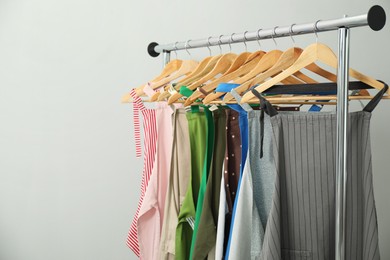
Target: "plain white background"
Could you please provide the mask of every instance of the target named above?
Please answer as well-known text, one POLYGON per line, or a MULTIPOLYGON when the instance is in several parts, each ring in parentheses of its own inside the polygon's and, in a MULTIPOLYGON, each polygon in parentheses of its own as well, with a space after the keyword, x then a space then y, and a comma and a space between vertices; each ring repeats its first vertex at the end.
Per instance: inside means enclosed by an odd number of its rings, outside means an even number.
MULTIPOLYGON (((344 14, 355 15, 367 12, 371 5, 380 4, 390 13, 389 1, 337 0, 312 1, 308 0, 236 1, 189 1, 167 0, 160 1, 108 0, 0 0, 0 260, 114 260, 137 259, 124 243, 138 201, 142 161, 135 158, 131 105, 119 103, 122 95, 157 75, 161 69, 161 58, 150 58, 145 50, 150 41, 166 43, 270 27, 340 17, 344 14)), ((390 101, 382 101, 374 113, 372 121, 372 144, 375 194, 377 204, 381 259, 390 259, 390 228, 388 155, 390 150, 389 127, 390 101)), ((389 64, 390 56, 390 23, 381 32, 374 32, 367 28, 354 29, 351 33, 351 66, 373 77, 390 82, 389 64)), ((337 50, 337 32, 320 33, 318 39, 337 50)), ((314 35, 294 37, 298 46, 304 47, 315 41, 314 35)), ((292 46, 291 38, 277 39, 279 50, 292 46)), ((190 51, 194 58, 201 58, 208 54, 207 49, 190 51)), ((269 50, 275 48, 273 40, 263 40, 262 49, 269 50)), ((244 50, 243 44, 235 44, 232 51, 239 52, 244 50)), ((248 50, 256 50, 258 43, 252 42, 248 44, 248 50)), ((186 52, 178 52, 179 58, 188 59, 186 52)), ((212 53, 220 52, 215 46, 212 53)))

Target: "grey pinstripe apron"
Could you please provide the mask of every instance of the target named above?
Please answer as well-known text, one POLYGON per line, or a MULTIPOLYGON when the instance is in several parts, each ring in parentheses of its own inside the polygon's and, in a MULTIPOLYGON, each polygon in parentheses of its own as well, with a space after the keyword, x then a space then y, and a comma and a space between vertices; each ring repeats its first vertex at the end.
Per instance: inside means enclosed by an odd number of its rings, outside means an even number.
MULTIPOLYGON (((335 215, 335 171, 336 137, 336 114, 324 112, 310 113, 305 112, 281 113, 274 112, 271 121, 273 132, 274 157, 276 169, 275 190, 272 198, 273 202, 266 226, 261 259, 306 260, 334 259, 335 215)), ((348 142, 349 142, 348 153, 347 204, 346 213, 346 259, 351 260, 360 259, 364 260, 379 259, 377 218, 373 190, 370 139, 370 124, 371 112, 387 88, 369 103, 363 111, 349 113, 348 142)))

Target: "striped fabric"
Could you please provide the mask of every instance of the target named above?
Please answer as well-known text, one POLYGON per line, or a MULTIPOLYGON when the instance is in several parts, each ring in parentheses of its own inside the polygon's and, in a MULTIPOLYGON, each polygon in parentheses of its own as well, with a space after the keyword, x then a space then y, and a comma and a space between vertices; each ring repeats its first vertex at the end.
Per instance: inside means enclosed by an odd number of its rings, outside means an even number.
MULTIPOLYGON (((285 112, 271 118, 273 128, 274 148, 274 155, 277 172, 273 202, 268 220, 263 244, 262 259, 281 259, 285 260, 294 259, 335 259, 335 217, 335 163, 336 141, 336 115, 332 113, 291 113, 285 112)), ((346 246, 345 251, 347 260, 363 260, 380 259, 378 248, 378 235, 376 211, 373 190, 370 139, 370 112, 350 112, 350 122, 348 132, 349 143, 348 154, 348 168, 346 210, 346 246)))
POLYGON ((143 104, 141 99, 136 94, 133 89, 130 93, 133 99, 134 126, 134 130, 136 145, 136 153, 141 155, 140 130, 139 115, 139 111, 141 111, 143 118, 144 140, 144 164, 141 182, 141 193, 137 209, 129 230, 126 243, 131 250, 139 257, 140 253, 137 230, 137 224, 139 213, 151 175, 155 157, 156 151, 157 132, 156 127, 156 114, 154 109, 147 109, 143 104))
POLYGON ((135 143, 136 153, 136 158, 140 158, 141 156, 142 151, 141 146, 140 126, 140 122, 139 113, 140 107, 139 103, 134 101, 133 104, 133 114, 134 132, 135 143))

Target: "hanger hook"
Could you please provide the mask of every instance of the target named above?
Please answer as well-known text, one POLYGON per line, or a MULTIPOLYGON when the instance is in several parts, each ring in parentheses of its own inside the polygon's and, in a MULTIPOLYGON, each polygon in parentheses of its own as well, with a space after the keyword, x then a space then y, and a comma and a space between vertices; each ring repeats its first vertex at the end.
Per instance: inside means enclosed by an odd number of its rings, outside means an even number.
POLYGON ((229 41, 228 45, 229 43, 229 47, 230 53, 232 53, 232 49, 231 45, 232 41, 232 37, 230 37, 229 41))
POLYGON ((316 43, 318 43, 318 36, 317 31, 319 31, 318 27, 317 26, 318 22, 322 21, 320 20, 318 20, 314 23, 313 28, 313 32, 315 33, 316 39, 316 43))
POLYGON ((210 45, 211 47, 210 39, 213 37, 211 36, 209 37, 208 38, 208 46, 207 47, 209 51, 210 55, 211 57, 212 55, 211 50, 210 45))
POLYGON ((222 50, 221 43, 222 45, 221 37, 223 37, 223 35, 220 35, 218 40, 220 51, 221 56, 222 54, 222 50))
POLYGON ((247 46, 246 41, 248 41, 247 37, 246 39, 246 33, 249 31, 245 31, 244 34, 244 40, 245 50, 247 53, 247 46))
POLYGON ((185 49, 188 54, 192 60, 192 55, 191 54, 188 50, 187 47, 190 46, 189 43, 191 40, 190 39, 186 41, 185 44, 185 49))
POLYGON ((259 29, 257 32, 257 42, 260 48, 261 48, 260 39, 260 35, 259 34, 262 29, 259 29))
POLYGON ((177 59, 177 46, 178 42, 175 42, 174 47, 174 51, 176 59, 177 59))
POLYGON ((289 34, 294 45, 295 47, 296 43, 292 35, 293 33, 293 26, 296 24, 291 24, 290 28, 289 29, 289 34))
POLYGON ((278 28, 278 26, 275 26, 273 30, 273 34, 271 35, 275 45, 277 46, 277 43, 275 39, 274 38, 276 35, 276 28, 278 28))
POLYGON ((233 43, 234 41, 233 37, 235 34, 236 33, 232 33, 230 37, 230 43, 233 43))

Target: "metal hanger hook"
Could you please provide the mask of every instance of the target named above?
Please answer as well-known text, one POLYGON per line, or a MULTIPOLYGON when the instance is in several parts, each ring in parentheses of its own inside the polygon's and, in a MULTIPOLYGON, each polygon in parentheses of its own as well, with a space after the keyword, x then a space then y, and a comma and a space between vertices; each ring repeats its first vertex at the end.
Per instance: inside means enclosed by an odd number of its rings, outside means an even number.
POLYGON ((211 57, 212 55, 211 50, 210 45, 211 47, 210 39, 213 37, 211 36, 209 37, 208 38, 208 46, 207 47, 209 51, 210 55, 211 57))
POLYGON ((322 21, 320 20, 318 20, 314 23, 313 28, 313 32, 315 33, 316 39, 316 43, 318 43, 318 36, 317 31, 319 31, 318 27, 317 26, 318 22, 322 21))
POLYGON ((262 29, 259 29, 257 32, 257 42, 260 48, 261 48, 260 39, 260 35, 259 34, 262 29))
POLYGON ((274 26, 273 33, 271 36, 272 36, 272 40, 273 40, 275 45, 277 46, 277 43, 275 39, 274 38, 276 35, 276 28, 278 28, 278 26, 276 26, 275 28, 274 26))
POLYGON ((293 26, 296 24, 291 24, 290 28, 289 29, 289 34, 294 45, 295 47, 296 43, 292 35, 293 33, 293 26))
POLYGON ((235 33, 232 33, 230 37, 230 43, 233 43, 234 39, 233 41, 233 35, 234 37, 235 33))
POLYGON ((220 54, 222 55, 222 50, 221 43, 222 45, 221 37, 223 37, 223 35, 220 35, 218 41, 219 46, 220 50, 220 54))
POLYGON ((178 42, 175 42, 174 47, 174 51, 176 59, 177 59, 177 46, 178 42))
POLYGON ((230 37, 229 41, 228 45, 229 43, 229 47, 230 53, 232 53, 232 49, 231 45, 232 41, 232 37, 230 37))
POLYGON ((249 31, 245 31, 244 34, 244 40, 245 50, 247 53, 247 46, 246 41, 248 41, 247 37, 246 39, 246 33, 249 31))
POLYGON ((192 56, 190 52, 188 51, 187 46, 190 46, 189 43, 191 40, 190 39, 186 41, 185 44, 185 49, 188 54, 192 60, 192 56))

